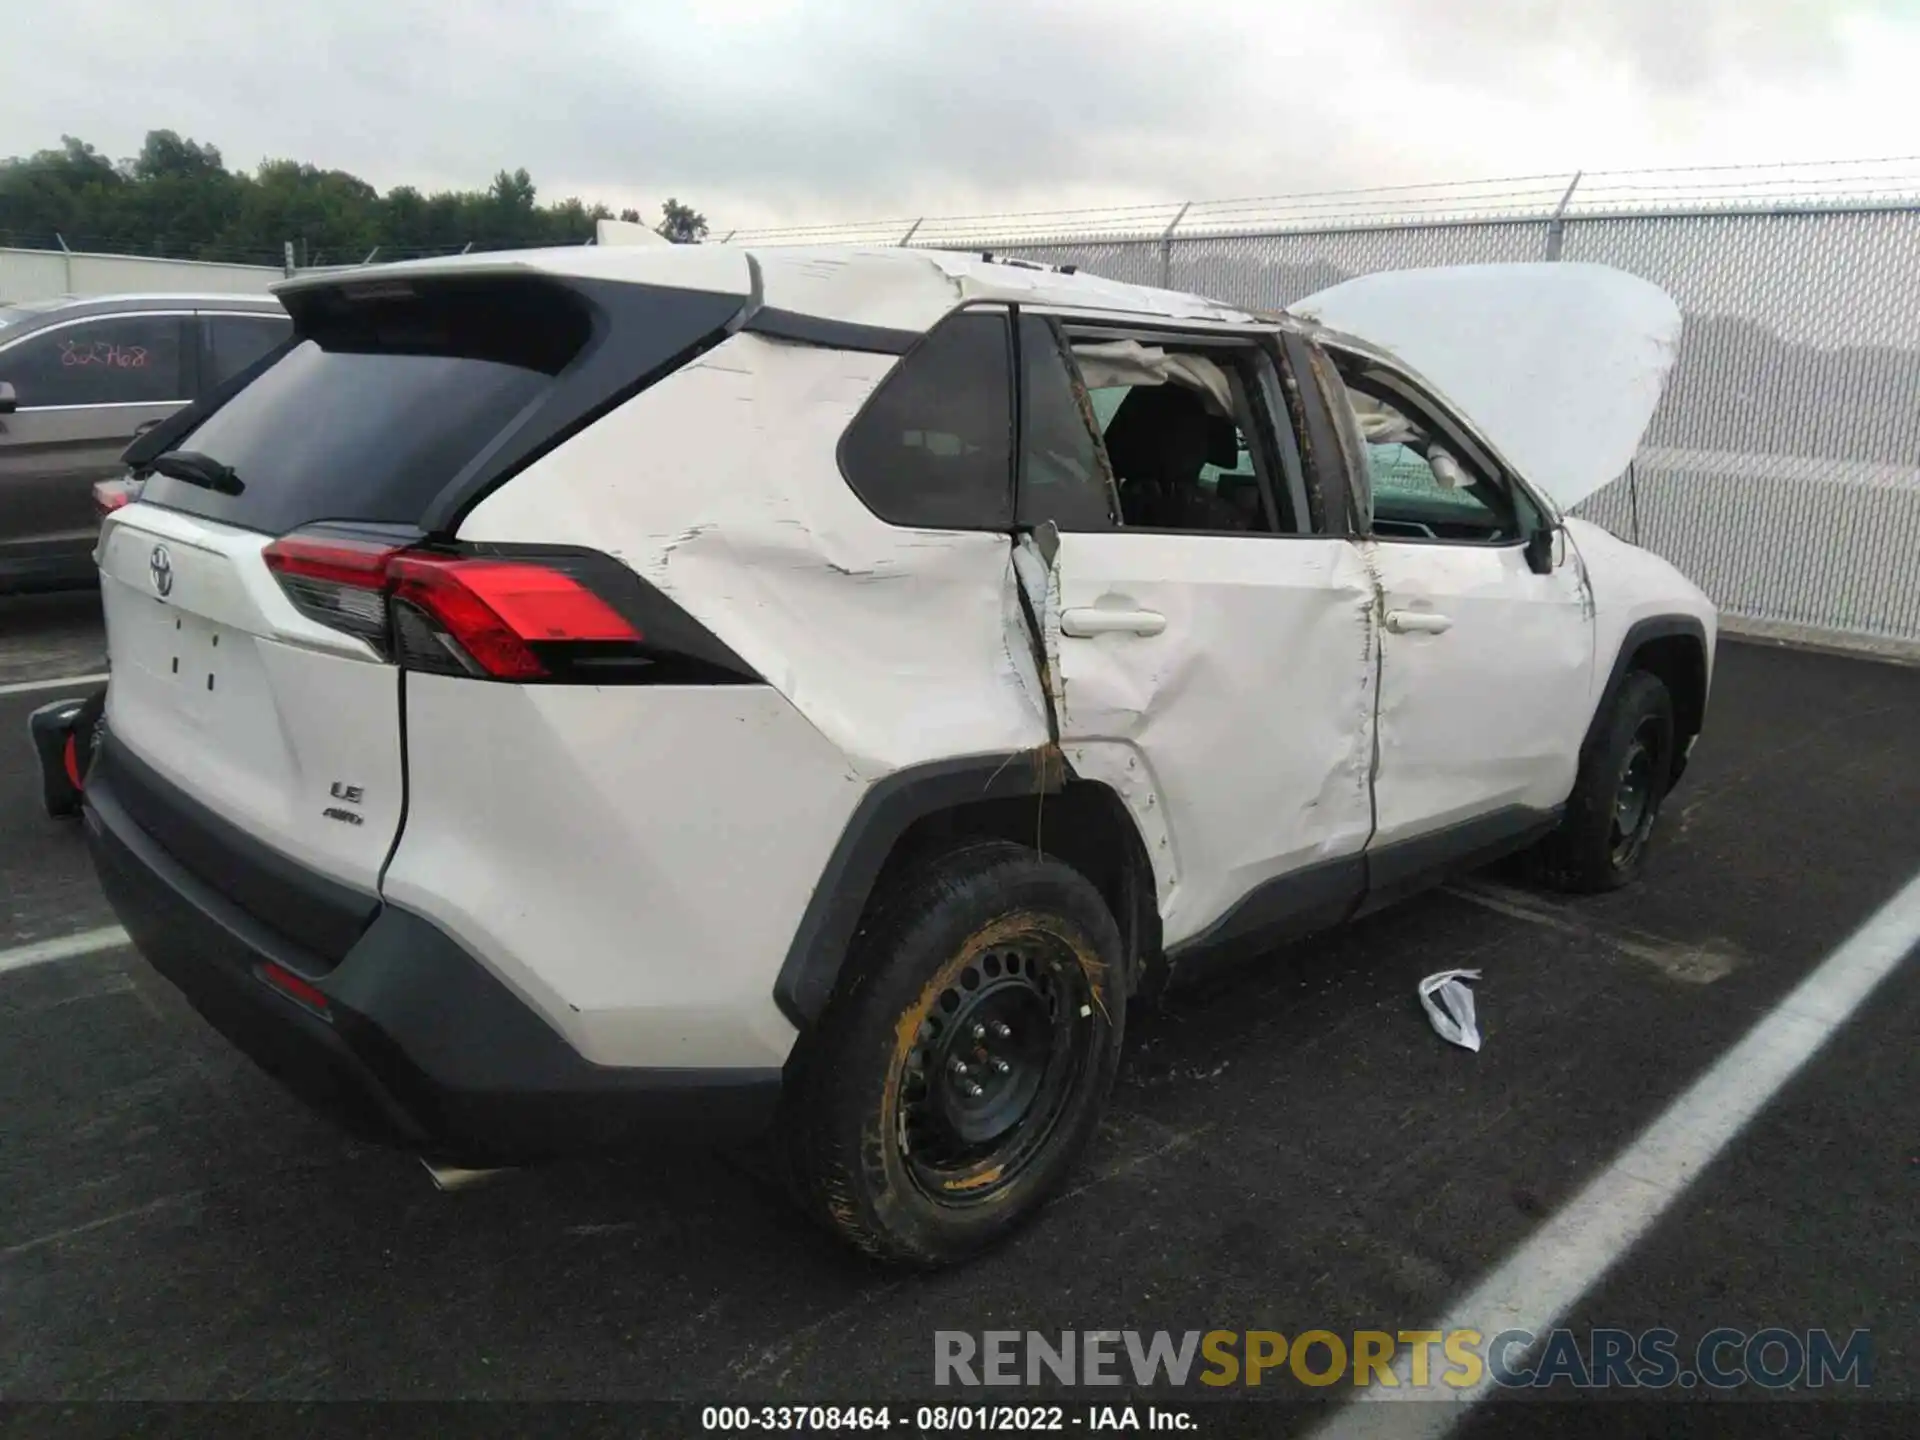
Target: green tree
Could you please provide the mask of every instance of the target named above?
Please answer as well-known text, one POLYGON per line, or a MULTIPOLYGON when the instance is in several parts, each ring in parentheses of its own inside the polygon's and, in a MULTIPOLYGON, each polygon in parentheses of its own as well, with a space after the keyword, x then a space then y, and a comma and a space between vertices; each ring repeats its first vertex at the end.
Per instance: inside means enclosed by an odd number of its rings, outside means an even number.
POLYGON ((62 136, 61 148, 0 161, 0 232, 11 242, 51 244, 56 234, 65 235, 77 249, 87 230, 98 224, 111 225, 116 219, 118 193, 127 183, 127 177, 92 146, 72 136, 62 136))
POLYGON ((148 133, 140 155, 129 162, 128 169, 133 180, 144 181, 167 177, 201 180, 225 173, 220 150, 211 145, 202 145, 183 138, 171 130, 157 130, 148 133))
MULTIPOLYGON (((265 160, 252 174, 228 169, 219 149, 168 130, 150 131, 137 155, 116 163, 79 138, 63 136, 60 147, 0 161, 0 243, 50 247, 60 235, 72 248, 275 263, 290 240, 301 263, 354 263, 378 247, 381 259, 473 249, 582 243, 592 238, 596 220, 612 216, 608 207, 573 197, 545 206, 527 169, 501 169, 486 190, 427 193, 401 185, 383 195, 358 176, 290 159, 265 160)), ((707 228, 704 216, 672 199, 663 208, 662 234, 682 242, 701 239, 707 228)), ((621 216, 639 222, 638 211, 624 211, 621 216)))
POLYGON ((656 232, 676 244, 699 243, 705 239, 709 230, 708 222, 703 215, 672 197, 662 205, 662 222, 656 227, 656 232))

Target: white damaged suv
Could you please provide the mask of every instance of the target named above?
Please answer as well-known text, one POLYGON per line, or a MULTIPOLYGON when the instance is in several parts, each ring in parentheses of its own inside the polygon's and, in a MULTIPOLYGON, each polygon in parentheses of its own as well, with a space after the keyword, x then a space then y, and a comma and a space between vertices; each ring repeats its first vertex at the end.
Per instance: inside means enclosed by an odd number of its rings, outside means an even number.
POLYGON ((1128 1000, 1211 964, 1334 924, 1466 868, 1533 846, 1543 876, 1585 890, 1630 880, 1703 722, 1717 623, 1710 602, 1664 562, 1563 511, 1627 468, 1674 358, 1680 315, 1662 291, 1619 272, 1570 264, 1412 272, 1351 281, 1279 317, 982 255, 707 246, 495 254, 295 279, 278 290, 296 325, 289 342, 167 425, 137 458, 145 490, 107 520, 99 552, 113 679, 85 787, 85 827, 107 895, 146 958, 257 1063, 357 1129, 453 1164, 496 1165, 674 1135, 714 1142, 772 1134, 806 1208, 870 1255, 935 1265, 993 1241, 1056 1189, 1095 1127, 1120 1051, 1128 1000))

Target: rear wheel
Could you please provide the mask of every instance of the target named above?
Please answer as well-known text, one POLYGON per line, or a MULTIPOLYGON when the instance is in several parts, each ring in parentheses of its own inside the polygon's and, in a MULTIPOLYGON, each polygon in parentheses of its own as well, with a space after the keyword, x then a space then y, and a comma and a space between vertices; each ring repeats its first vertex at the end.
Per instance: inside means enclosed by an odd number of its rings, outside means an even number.
POLYGON ((1672 699, 1662 680, 1646 671, 1634 671, 1623 681, 1604 732, 1585 758, 1562 825, 1540 845, 1540 874, 1552 885, 1575 892, 1598 892, 1618 888, 1639 877, 1672 773, 1675 733, 1672 699))
POLYGON ((1036 1210, 1070 1171, 1097 1123, 1120 1054, 1126 997, 1124 957, 1118 929, 1096 889, 1074 869, 1018 845, 994 841, 968 845, 920 867, 887 899, 864 932, 851 983, 832 1001, 799 1062, 787 1134, 796 1189, 805 1207, 859 1250, 886 1261, 925 1266, 954 1262, 992 1243, 1036 1210))

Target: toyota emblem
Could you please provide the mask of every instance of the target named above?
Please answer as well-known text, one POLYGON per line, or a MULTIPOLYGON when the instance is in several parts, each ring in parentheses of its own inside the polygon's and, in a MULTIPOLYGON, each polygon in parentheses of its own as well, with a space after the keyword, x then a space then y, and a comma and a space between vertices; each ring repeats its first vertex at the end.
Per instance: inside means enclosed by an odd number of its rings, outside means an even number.
POLYGON ((156 544, 151 551, 149 563, 150 577, 155 590, 162 597, 169 595, 173 585, 173 574, 169 550, 162 544, 156 544))

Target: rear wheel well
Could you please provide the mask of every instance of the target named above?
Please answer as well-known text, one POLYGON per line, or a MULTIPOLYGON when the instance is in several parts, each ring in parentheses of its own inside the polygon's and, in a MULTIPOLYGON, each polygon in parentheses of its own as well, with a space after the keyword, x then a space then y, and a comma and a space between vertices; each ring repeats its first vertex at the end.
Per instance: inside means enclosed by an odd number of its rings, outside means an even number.
POLYGON ((1140 994, 1150 971, 1158 972, 1161 951, 1158 903, 1151 865, 1134 822, 1117 794, 1103 783, 1076 780, 1053 792, 974 801, 936 811, 919 818, 900 836, 875 882, 868 908, 895 889, 902 875, 911 867, 966 841, 989 838, 1009 840, 1064 862, 1085 876, 1101 893, 1120 931, 1131 968, 1130 994, 1140 994))
POLYGON ((1677 779, 1684 768, 1688 746, 1703 726, 1708 680, 1706 653, 1701 640, 1692 634, 1676 633, 1652 637, 1635 648, 1626 669, 1651 673, 1665 685, 1674 705, 1675 733, 1672 779, 1677 779))

